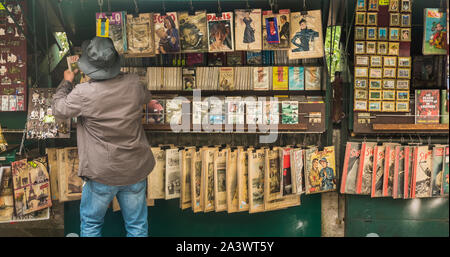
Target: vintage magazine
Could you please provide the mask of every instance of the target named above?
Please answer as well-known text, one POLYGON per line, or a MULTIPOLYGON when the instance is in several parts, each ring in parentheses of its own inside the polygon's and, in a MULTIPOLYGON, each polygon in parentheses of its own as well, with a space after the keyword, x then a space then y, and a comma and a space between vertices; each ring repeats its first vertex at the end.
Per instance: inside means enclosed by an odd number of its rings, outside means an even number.
POLYGON ((291 148, 280 148, 279 150, 280 158, 280 162, 281 184, 281 192, 283 196, 289 195, 293 194, 292 184, 291 165, 291 158, 290 160, 291 152, 291 148))
POLYGON ((180 37, 181 49, 183 53, 208 52, 208 42, 207 30, 206 11, 196 11, 194 15, 190 16, 188 12, 180 12, 178 13, 180 33, 180 37))
POLYGON ((268 203, 274 200, 282 197, 282 175, 280 165, 280 156, 279 151, 281 151, 277 146, 272 149, 265 149, 265 157, 264 188, 264 200, 265 210, 269 210, 271 209, 268 203))
POLYGON ((221 17, 216 16, 216 13, 208 13, 207 16, 208 43, 208 52, 225 52, 234 51, 234 40, 233 33, 234 35, 233 22, 233 12, 223 12, 221 17))
POLYGON ((449 147, 448 144, 445 148, 444 152, 443 165, 443 173, 442 180, 441 195, 444 196, 448 196, 449 194, 449 147))
POLYGON ((253 125, 258 124, 262 124, 263 122, 263 103, 262 101, 258 101, 255 99, 253 100, 247 101, 245 102, 246 110, 246 124, 251 124, 253 125))
POLYGON ((228 153, 227 159, 226 172, 226 189, 227 197, 226 195, 227 201, 227 212, 229 213, 238 212, 239 210, 238 188, 237 173, 237 165, 238 157, 237 159, 238 152, 237 148, 236 150, 231 149, 228 153))
POLYGON ((436 197, 441 195, 443 169, 444 146, 434 146, 432 152, 432 163, 431 184, 431 195, 432 197, 436 197))
POLYGON ((390 143, 386 143, 385 154, 384 172, 383 177, 383 196, 392 196, 393 180, 394 176, 395 160, 396 156, 395 155, 395 147, 399 145, 398 144, 390 143))
POLYGON ((181 179, 180 154, 178 148, 171 149, 166 149, 166 161, 165 184, 165 199, 167 200, 177 198, 179 198, 181 193, 181 179))
POLYGON ((289 67, 289 90, 304 90, 305 88, 305 78, 304 67, 289 67))
POLYGON ((203 211, 203 194, 201 189, 202 173, 202 150, 197 150, 193 153, 192 157, 192 161, 191 184, 191 192, 192 196, 191 197, 192 209, 194 213, 201 211, 203 211))
POLYGON ((263 45, 264 50, 289 50, 290 28, 290 9, 281 9, 278 14, 273 14, 272 11, 263 11, 262 31, 263 45))
POLYGON ((123 12, 100 13, 96 13, 96 20, 105 18, 109 20, 109 37, 113 41, 116 51, 120 54, 124 54, 127 50, 127 45, 126 22, 126 12, 122 11, 123 12))
POLYGON ((305 90, 321 90, 321 81, 322 73, 321 75, 322 69, 321 67, 304 67, 305 85, 305 90))
POLYGON ((183 90, 187 91, 191 91, 198 88, 197 79, 196 68, 192 67, 183 67, 182 70, 182 80, 183 90))
POLYGON ((181 52, 180 41, 179 25, 178 23, 177 12, 167 12, 166 15, 162 15, 159 13, 154 13, 153 18, 154 18, 155 34, 155 50, 156 54, 172 54, 181 52))
POLYGON ((304 182, 303 178, 304 158, 304 150, 295 148, 291 150, 291 158, 290 156, 292 170, 291 171, 292 181, 292 185, 293 193, 299 195, 304 193, 304 182))
POLYGON ((0 174, 3 174, 0 177, 0 223, 4 223, 9 222, 13 219, 14 211, 13 185, 12 171, 10 166, 0 167, 0 174))
POLYGON ((363 142, 361 146, 359 166, 357 177, 356 194, 370 195, 371 191, 371 186, 373 167, 373 153, 376 143, 368 142, 363 142))
POLYGON ((46 148, 46 150, 48 161, 50 181, 50 189, 51 193, 52 201, 59 200, 59 192, 58 187, 59 189, 58 180, 58 160, 56 148, 46 148))
POLYGON ((254 213, 264 211, 264 186, 265 154, 265 150, 263 148, 255 150, 248 150, 248 174, 249 188, 249 213, 254 213))
POLYGON ((158 147, 151 147, 151 150, 155 159, 155 165, 152 171, 148 176, 148 182, 147 180, 148 185, 147 190, 148 190, 147 194, 149 199, 165 199, 165 179, 166 155, 166 151, 158 147))
POLYGON ((312 158, 314 153, 318 151, 318 147, 311 147, 313 148, 306 149, 305 152, 305 166, 304 170, 305 188, 306 194, 314 193, 318 191, 320 187, 319 171, 318 164, 318 160, 314 160, 314 163, 312 158))
POLYGON ((414 158, 414 166, 412 184, 412 198, 422 198, 431 196, 431 155, 432 151, 428 149, 428 146, 419 146, 415 149, 414 158))
POLYGON ((270 73, 270 67, 253 67, 253 90, 269 90, 270 88, 270 78, 271 80, 270 73))
POLYGON ((187 148, 185 149, 180 151, 181 157, 181 186, 180 205, 181 209, 185 209, 190 207, 192 206, 191 201, 191 181, 192 163, 192 159, 194 152, 195 154, 195 149, 191 148, 187 148))
POLYGON ((256 9, 246 10, 243 9, 239 10, 235 10, 235 35, 236 51, 244 50, 245 51, 258 51, 262 50, 261 27, 262 29, 261 18, 261 9, 256 9))
POLYGON ((298 124, 298 101, 282 101, 282 112, 281 116, 282 120, 282 124, 298 124))
POLYGON ((289 89, 288 82, 289 84, 288 74, 289 72, 288 67, 284 66, 276 66, 271 68, 274 70, 272 71, 273 81, 273 90, 287 90, 289 89))
POLYGON ((79 55, 72 55, 74 56, 69 56, 66 58, 69 70, 76 73, 74 78, 73 83, 74 85, 86 82, 89 80, 89 77, 84 74, 81 70, 78 65, 78 61, 80 57, 79 55))
POLYGON ((440 106, 439 101, 440 99, 439 94, 439 90, 415 90, 415 124, 428 124, 430 123, 435 124, 439 123, 440 106))
POLYGON ((234 72, 234 67, 220 67, 219 70, 219 87, 218 89, 222 91, 228 91, 233 90, 235 89, 234 72))
POLYGON ((248 173, 248 151, 245 150, 241 148, 238 148, 237 158, 237 170, 238 192, 238 197, 239 211, 245 211, 249 210, 249 197, 248 190, 249 186, 248 173))
POLYGON ((162 124, 164 123, 165 115, 165 99, 157 99, 153 98, 146 106, 146 123, 149 124, 162 124))
POLYGON ((404 175, 403 196, 404 199, 410 199, 411 197, 411 187, 412 183, 411 183, 413 172, 413 164, 414 159, 413 157, 414 151, 414 147, 412 146, 404 146, 404 171, 405 171, 404 175))
POLYGON ((214 183, 214 153, 219 150, 216 148, 207 148, 203 150, 202 166, 203 164, 202 171, 203 182, 201 186, 203 193, 204 212, 209 212, 215 210, 215 206, 214 183))
POLYGON ((396 146, 395 149, 395 157, 393 185, 392 195, 394 199, 403 198, 404 198, 404 190, 405 168, 405 156, 404 147, 402 146, 396 146))
POLYGON ((423 51, 424 55, 448 55, 448 47, 447 38, 448 31, 446 19, 446 12, 441 10, 437 8, 425 8, 424 11, 423 51))
POLYGON ((358 170, 360 161, 361 147, 361 143, 351 142, 347 142, 343 169, 341 181, 341 185, 340 190, 341 194, 356 194, 356 189, 358 170))
POLYGON ((165 123, 168 124, 181 124, 182 120, 182 107, 183 101, 180 99, 167 99, 166 102, 166 108, 165 123))
POLYGON ((227 210, 227 199, 226 182, 227 160, 229 152, 229 149, 222 149, 224 150, 215 151, 214 156, 214 199, 215 211, 218 212, 227 210))
POLYGON ((290 36, 290 48, 288 53, 289 59, 295 59, 318 58, 323 57, 324 55, 322 28, 322 21, 321 10, 316 10, 312 11, 309 11, 304 15, 300 12, 291 13, 290 36))
POLYGON ((374 158, 373 167, 374 167, 372 179, 372 184, 371 197, 382 197, 383 195, 383 184, 385 160, 385 145, 376 145, 374 148, 374 158))
POLYGON ((66 187, 67 196, 81 197, 83 180, 78 176, 79 164, 78 149, 75 147, 64 148, 65 152, 65 169, 66 173, 65 178, 67 182, 63 185, 66 187))
POLYGON ((126 55, 130 57, 150 57, 155 55, 155 42, 154 38, 155 34, 154 32, 153 13, 142 13, 135 17, 131 14, 127 14, 127 19, 126 23, 127 27, 127 39, 128 47, 126 55))

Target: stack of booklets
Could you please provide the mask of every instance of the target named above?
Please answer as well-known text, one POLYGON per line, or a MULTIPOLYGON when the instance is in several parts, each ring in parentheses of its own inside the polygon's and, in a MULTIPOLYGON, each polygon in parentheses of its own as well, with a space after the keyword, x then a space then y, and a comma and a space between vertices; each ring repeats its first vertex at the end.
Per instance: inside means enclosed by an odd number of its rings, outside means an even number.
POLYGON ((182 68, 178 67, 147 67, 148 87, 149 90, 182 90, 182 83, 184 86, 184 78, 182 72, 182 68))

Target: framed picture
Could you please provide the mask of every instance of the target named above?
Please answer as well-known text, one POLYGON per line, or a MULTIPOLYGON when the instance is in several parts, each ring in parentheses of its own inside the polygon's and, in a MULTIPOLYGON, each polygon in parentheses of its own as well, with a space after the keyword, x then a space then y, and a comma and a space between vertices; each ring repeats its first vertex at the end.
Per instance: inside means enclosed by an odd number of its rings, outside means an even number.
POLYGON ((367 101, 363 100, 355 100, 354 106, 354 110, 361 111, 367 111, 367 101))
POLYGON ((367 78, 368 76, 368 67, 355 67, 355 77, 363 78, 367 78))
POLYGON ((396 67, 397 63, 397 57, 395 56, 384 56, 383 58, 384 62, 383 60, 384 67, 396 67))
POLYGON ((401 0, 390 0, 389 3, 389 7, 388 11, 391 12, 398 12, 399 10, 399 1, 401 0))
POLYGON ((391 27, 400 26, 400 14, 398 13, 390 13, 390 25, 391 27))
POLYGON ((411 67, 411 57, 398 57, 398 67, 411 67))
POLYGON ((382 68, 370 68, 369 75, 370 78, 382 78, 382 68))
POLYGON ((411 14, 407 14, 403 13, 399 16, 401 16, 401 22, 400 26, 403 27, 411 27, 411 14))
POLYGON ((376 54, 377 49, 376 44, 377 42, 372 41, 368 41, 367 43, 366 41, 366 53, 369 54, 376 54))
POLYGON ((400 41, 406 42, 410 42, 411 40, 411 29, 409 28, 402 28, 400 31, 400 41))
POLYGON ((378 0, 368 0, 368 6, 367 10, 370 11, 377 11, 379 10, 378 5, 378 0))
POLYGON ((387 29, 386 27, 379 27, 378 30, 378 40, 388 40, 387 29))
POLYGON ((409 68, 399 68, 398 71, 397 78, 402 79, 410 79, 411 77, 411 69, 409 68))
POLYGON ((400 29, 398 28, 390 28, 389 31, 389 40, 392 41, 399 41, 400 37, 400 29))
POLYGON ((367 90, 356 89, 355 92, 355 99, 358 100, 367 100, 367 90))
POLYGON ((390 102, 392 101, 383 101, 382 104, 382 112, 395 112, 396 108, 395 107, 395 103, 394 101, 390 102))
POLYGON ((395 80, 389 79, 384 79, 383 82, 383 89, 395 89, 395 80))
POLYGON ((367 79, 362 79, 358 78, 356 79, 355 80, 355 88, 358 89, 367 89, 367 79))
POLYGON ((355 41, 355 54, 364 54, 366 53, 365 46, 365 42, 363 41, 355 41))
POLYGON ((383 62, 382 61, 382 56, 378 55, 376 56, 371 56, 370 59, 370 66, 373 67, 382 67, 383 62))
POLYGON ((355 65, 358 66, 369 66, 369 56, 368 56, 359 55, 355 56, 355 65))
POLYGON ((356 16, 355 25, 366 25, 366 13, 364 12, 356 12, 356 16))
POLYGON ((410 80, 397 80, 397 82, 396 89, 399 90, 409 90, 410 86, 410 80))
POLYGON ((382 80, 371 79, 370 81, 369 79, 369 89, 382 89, 382 80))
POLYGON ((394 101, 396 96, 395 95, 395 90, 384 90, 383 89, 382 94, 383 101, 388 100, 392 100, 394 101))
POLYGON ((409 101, 405 101, 407 102, 396 102, 396 111, 399 112, 409 112, 409 101))
POLYGON ((377 17, 377 13, 375 12, 368 12, 367 15, 366 25, 371 26, 377 26, 378 22, 377 17))
POLYGON ((369 100, 375 100, 377 101, 382 100, 382 91, 380 90, 369 90, 369 100))
POLYGON ((381 111, 381 103, 383 102, 379 101, 369 101, 369 111, 381 111))
POLYGON ((409 97, 410 95, 409 91, 407 91, 397 90, 396 93, 396 97, 397 101, 409 101, 409 97))
POLYGON ((409 0, 401 0, 401 6, 400 11, 403 12, 411 12, 411 1, 409 0))
POLYGON ((361 26, 355 26, 355 40, 365 40, 366 36, 365 29, 365 27, 361 26))
POLYGON ((377 54, 380 55, 387 55, 388 53, 388 42, 377 42, 377 54))
POLYGON ((357 0, 356 12, 357 11, 366 11, 367 9, 366 4, 366 0, 357 0))
POLYGON ((377 40, 377 27, 367 27, 367 34, 366 39, 369 40, 377 40))
POLYGON ((399 54, 399 43, 395 42, 389 42, 389 46, 388 55, 393 55, 398 56, 399 54))
POLYGON ((396 78, 396 68, 383 68, 383 78, 396 78))

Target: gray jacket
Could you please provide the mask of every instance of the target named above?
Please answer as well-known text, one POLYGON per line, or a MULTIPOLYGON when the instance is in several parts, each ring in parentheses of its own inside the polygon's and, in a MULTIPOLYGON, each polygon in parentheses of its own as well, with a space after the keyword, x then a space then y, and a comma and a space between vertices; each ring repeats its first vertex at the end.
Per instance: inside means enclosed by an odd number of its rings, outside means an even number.
POLYGON ((155 160, 149 146, 142 124, 142 106, 150 101, 150 93, 140 81, 137 75, 127 74, 120 74, 113 79, 102 81, 91 81, 73 86, 69 81, 62 81, 53 97, 53 102, 52 106, 54 115, 59 118, 78 117, 77 132, 77 139, 79 158, 79 168, 78 175, 104 184, 117 186, 134 184, 146 178, 155 165, 155 160))

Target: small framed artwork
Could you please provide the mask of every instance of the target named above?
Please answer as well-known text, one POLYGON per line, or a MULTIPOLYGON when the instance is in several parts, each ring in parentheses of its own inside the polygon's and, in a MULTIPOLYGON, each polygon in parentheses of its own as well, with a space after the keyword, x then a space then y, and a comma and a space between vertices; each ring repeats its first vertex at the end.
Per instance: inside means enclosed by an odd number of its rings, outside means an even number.
POLYGON ((411 67, 411 57, 398 57, 398 67, 411 67))
POLYGON ((381 103, 383 102, 379 101, 369 101, 369 111, 381 111, 381 103))
POLYGON ((411 29, 409 28, 402 28, 400 31, 400 41, 406 42, 410 42, 411 40, 411 29))
POLYGON ((383 68, 383 78, 396 78, 396 68, 383 68))
POLYGON ((382 94, 383 101, 388 100, 393 100, 394 102, 395 98, 395 90, 384 90, 383 89, 382 94))
POLYGON ((389 31, 389 40, 392 41, 399 41, 400 37, 399 38, 400 29, 398 28, 390 28, 389 31))
POLYGON ((389 7, 388 11, 391 12, 398 12, 399 10, 399 0, 390 0, 389 3, 389 7))
POLYGON ((377 17, 378 19, 378 16, 376 12, 368 12, 367 15, 366 25, 371 26, 377 26, 378 22, 377 17))
POLYGON ((409 101, 405 101, 407 102, 396 102, 396 111, 399 112, 409 112, 409 101))
POLYGON ((377 54, 380 55, 387 55, 388 53, 388 42, 377 42, 377 54))
POLYGON ((386 27, 379 27, 378 30, 378 40, 388 40, 387 29, 386 27))
POLYGON ((369 66, 369 56, 360 55, 356 55, 358 56, 355 56, 355 65, 358 66, 369 66))
POLYGON ((395 56, 385 56, 383 57, 384 63, 383 61, 384 67, 393 67, 395 68, 397 64, 397 57, 395 56))
POLYGON ((357 0, 356 12, 357 11, 366 11, 367 7, 366 6, 366 0, 357 0))
POLYGON ((377 90, 382 89, 382 80, 371 79, 369 82, 369 89, 373 89, 377 90))
POLYGON ((355 77, 362 78, 367 78, 368 76, 368 67, 355 67, 355 77))
POLYGON ((395 42, 389 42, 389 46, 388 55, 393 55, 398 56, 399 54, 399 43, 395 42))
POLYGON ((373 41, 369 41, 367 42, 366 43, 366 53, 369 54, 376 54, 377 50, 376 43, 378 42, 373 41))
POLYGON ((369 90, 369 100, 375 100, 377 101, 382 100, 382 91, 380 90, 369 90))
POLYGON ((396 108, 395 107, 395 103, 393 100, 392 102, 388 101, 383 101, 382 104, 382 112, 395 112, 396 108))
POLYGON ((359 111, 367 111, 367 101, 363 100, 355 100, 354 106, 354 110, 359 111))
MULTIPOLYGON (((391 27, 400 26, 400 17, 399 13, 390 13, 390 25, 391 27)), ((355 24, 358 25, 360 24, 355 24)))
POLYGON ((366 25, 366 13, 364 12, 356 12, 356 16, 355 25, 366 25))
POLYGON ((389 79, 384 79, 383 82, 383 89, 393 89, 391 90, 395 89, 395 80, 389 79))
POLYGON ((370 59, 370 66, 373 67, 382 67, 382 56, 377 55, 375 56, 371 56, 370 59))
POLYGON ((409 97, 410 95, 409 91, 403 91, 399 90, 397 91, 396 92, 396 97, 397 101, 409 101, 409 97))
POLYGON ((367 34, 366 39, 369 40, 377 40, 377 27, 367 27, 367 34))
POLYGON ((409 0, 401 0, 401 6, 400 11, 403 12, 411 12, 411 1, 409 0))
POLYGON ((379 10, 378 5, 378 0, 368 0, 368 6, 367 10, 370 11, 377 11, 379 10))
POLYGON ((410 86, 410 80, 397 80, 397 82, 396 89, 399 90, 409 90, 410 86))
POLYGON ((355 99, 358 100, 367 100, 367 90, 356 89, 355 92, 355 99))
POLYGON ((365 48, 366 44, 365 46, 365 41, 355 41, 355 54, 365 54, 366 52, 365 48))
POLYGON ((365 31, 365 27, 361 26, 355 26, 355 40, 365 40, 366 35, 365 31))
POLYGON ((403 13, 399 16, 401 16, 401 22, 400 26, 403 27, 411 27, 411 14, 407 14, 403 13))
POLYGON ((358 78, 356 79, 355 80, 355 88, 358 89, 367 89, 367 79, 364 79, 358 78))
POLYGON ((382 68, 370 68, 369 74, 369 78, 372 78, 376 79, 378 78, 382 78, 382 68))
POLYGON ((409 68, 399 68, 398 71, 397 78, 400 79, 410 79, 411 77, 411 69, 409 68))

